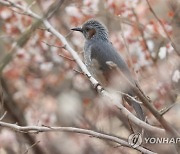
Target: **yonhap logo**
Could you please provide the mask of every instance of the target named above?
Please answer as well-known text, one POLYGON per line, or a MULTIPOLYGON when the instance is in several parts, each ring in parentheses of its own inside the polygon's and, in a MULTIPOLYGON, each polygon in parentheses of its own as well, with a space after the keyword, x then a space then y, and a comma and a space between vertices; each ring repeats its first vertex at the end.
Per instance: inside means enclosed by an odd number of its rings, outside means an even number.
POLYGON ((134 148, 135 148, 142 144, 144 138, 144 143, 147 144, 175 144, 180 143, 180 138, 178 137, 169 138, 165 137, 148 137, 142 138, 142 135, 139 133, 133 133, 135 134, 131 134, 128 138, 128 143, 134 148))
POLYGON ((135 148, 142 144, 142 137, 140 133, 135 133, 137 134, 131 134, 128 138, 128 143, 134 148, 135 148))
POLYGON ((178 144, 176 143, 180 142, 180 138, 172 138, 158 137, 160 138, 156 137, 158 138, 152 137, 147 137, 149 138, 144 138, 145 142, 145 143, 156 144, 178 144))

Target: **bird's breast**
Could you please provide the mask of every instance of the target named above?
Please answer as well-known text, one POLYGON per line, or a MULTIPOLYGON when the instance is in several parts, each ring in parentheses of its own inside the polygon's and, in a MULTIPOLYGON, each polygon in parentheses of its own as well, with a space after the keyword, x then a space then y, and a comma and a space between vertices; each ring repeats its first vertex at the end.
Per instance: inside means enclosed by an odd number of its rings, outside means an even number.
POLYGON ((84 50, 84 61, 86 65, 88 68, 88 70, 91 65, 91 51, 89 46, 85 45, 84 50))
POLYGON ((95 59, 90 59, 92 58, 91 55, 92 49, 91 51, 91 46, 85 45, 84 50, 84 61, 86 65, 88 70, 91 74, 100 84, 105 85, 106 81, 106 80, 102 71, 101 69, 100 71, 100 66, 97 60, 95 59))

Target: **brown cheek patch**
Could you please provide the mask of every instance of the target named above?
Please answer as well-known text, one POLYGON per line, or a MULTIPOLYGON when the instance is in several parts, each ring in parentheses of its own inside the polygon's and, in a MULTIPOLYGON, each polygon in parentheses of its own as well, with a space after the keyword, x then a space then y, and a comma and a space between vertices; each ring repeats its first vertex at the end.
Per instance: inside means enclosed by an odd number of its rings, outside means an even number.
POLYGON ((88 35, 89 33, 88 39, 91 39, 96 32, 95 29, 91 29, 90 31, 89 29, 88 35))

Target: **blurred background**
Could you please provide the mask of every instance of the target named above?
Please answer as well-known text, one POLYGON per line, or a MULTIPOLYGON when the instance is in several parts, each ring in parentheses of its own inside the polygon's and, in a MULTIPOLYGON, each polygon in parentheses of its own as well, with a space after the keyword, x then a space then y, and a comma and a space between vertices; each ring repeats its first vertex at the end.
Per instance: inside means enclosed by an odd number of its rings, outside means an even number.
MULTIPOLYGON (((112 134, 123 138, 127 138, 131 132, 127 119, 105 99, 99 96, 85 76, 80 73, 81 71, 69 53, 69 52, 60 47, 64 46, 60 41, 41 25, 32 35, 24 47, 18 48, 10 63, 4 68, 1 79, 1 92, 0 115, 7 111, 4 121, 12 123, 17 123, 23 126, 27 125, 65 126, 85 128, 112 134)), ((115 47, 127 62, 136 79, 138 80, 143 90, 151 99, 154 105, 159 111, 172 105, 173 106, 164 116, 176 129, 180 131, 180 68, 180 34, 180 4, 178 0, 150 0, 150 4, 162 24, 159 23, 150 10, 146 0, 66 0, 58 11, 49 21, 59 32, 65 36, 69 43, 77 52, 83 61, 83 47, 84 37, 79 33, 71 33, 70 29, 77 26, 81 26, 88 19, 94 18, 104 23, 109 31, 109 38, 115 47), (176 52, 173 47, 171 41, 175 44, 176 52), (172 39, 170 41, 167 35, 172 39)), ((55 132, 32 134, 23 134, 12 131, 5 128, 0 128, 0 154, 41 154, 107 154, 111 153, 116 154, 134 154, 139 152, 126 147, 116 147, 117 145, 95 138, 80 134, 70 133, 55 132), (33 143, 37 143, 35 146, 26 151, 33 143)), ((33 23, 34 19, 28 16, 23 15, 21 11, 13 8, 0 5, 0 57, 1 61, 11 48, 13 44, 22 33, 33 23)), ((10 0, 21 5, 26 8, 30 7, 36 14, 42 15, 54 1, 52 0, 10 0)), ((160 153, 170 153, 171 149, 166 145, 147 145, 146 147, 160 153)), ((147 111, 148 120, 150 124, 159 126, 159 124, 152 115, 147 111)), ((127 106, 130 111, 132 111, 131 107, 127 106)))

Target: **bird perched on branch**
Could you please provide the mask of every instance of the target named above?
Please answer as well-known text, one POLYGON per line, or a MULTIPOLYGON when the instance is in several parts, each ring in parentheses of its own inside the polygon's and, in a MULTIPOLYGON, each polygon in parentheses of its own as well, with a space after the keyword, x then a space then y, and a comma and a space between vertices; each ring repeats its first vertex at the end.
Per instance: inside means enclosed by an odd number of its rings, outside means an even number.
MULTIPOLYGON (((135 81, 127 65, 120 55, 113 46, 108 37, 108 32, 105 26, 99 22, 95 20, 90 20, 86 22, 80 27, 73 28, 70 30, 81 32, 84 36, 86 40, 85 42, 84 49, 84 57, 85 63, 89 71, 94 78, 104 87, 113 87, 111 88, 117 89, 124 93, 126 93, 131 96, 135 96, 132 88, 135 86, 135 81)), ((131 105, 132 105, 136 112, 138 118, 142 120, 145 120, 144 114, 142 109, 140 105, 135 101, 132 99, 128 99, 127 95, 123 95, 123 96, 127 102, 131 105)))

